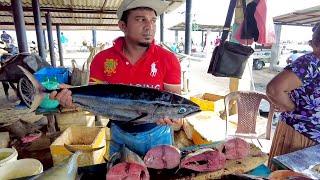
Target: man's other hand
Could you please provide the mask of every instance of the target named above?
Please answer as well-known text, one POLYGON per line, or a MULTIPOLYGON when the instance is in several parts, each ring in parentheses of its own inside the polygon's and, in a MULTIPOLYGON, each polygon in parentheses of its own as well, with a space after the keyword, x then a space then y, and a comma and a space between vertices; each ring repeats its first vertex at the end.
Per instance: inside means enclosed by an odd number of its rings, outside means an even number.
POLYGON ((49 95, 50 99, 58 100, 60 105, 67 108, 74 108, 75 106, 72 102, 72 93, 68 88, 72 87, 72 86, 65 84, 61 84, 60 83, 59 88, 62 89, 59 93, 56 91, 54 91, 49 95))
POLYGON ((167 118, 160 119, 157 121, 155 122, 159 125, 169 125, 175 127, 174 129, 180 129, 183 124, 183 119, 172 119, 165 117, 167 118))

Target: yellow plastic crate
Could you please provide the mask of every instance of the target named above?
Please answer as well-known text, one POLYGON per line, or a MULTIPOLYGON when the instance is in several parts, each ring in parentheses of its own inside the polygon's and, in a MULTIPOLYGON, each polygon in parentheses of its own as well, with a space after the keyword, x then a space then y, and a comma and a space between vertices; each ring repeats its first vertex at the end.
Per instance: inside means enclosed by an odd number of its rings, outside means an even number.
POLYGON ((60 162, 69 157, 72 153, 67 150, 64 146, 64 143, 80 149, 87 149, 98 148, 103 146, 105 147, 101 149, 90 153, 84 153, 79 156, 78 161, 79 166, 86 166, 94 164, 98 164, 104 162, 104 158, 103 157, 106 151, 106 128, 93 127, 75 126, 71 126, 64 131, 55 141, 51 144, 50 149, 53 160, 54 165, 60 162))
POLYGON ((213 143, 212 142, 207 140, 200 135, 197 131, 193 131, 192 138, 192 139, 194 143, 194 144, 198 145, 205 144, 213 143))
POLYGON ((219 106, 221 106, 221 100, 223 106, 223 100, 224 96, 217 95, 208 93, 203 93, 205 94, 200 94, 193 96, 190 97, 190 100, 199 105, 201 110, 206 111, 216 111, 218 104, 217 100, 218 101, 220 100, 219 106))

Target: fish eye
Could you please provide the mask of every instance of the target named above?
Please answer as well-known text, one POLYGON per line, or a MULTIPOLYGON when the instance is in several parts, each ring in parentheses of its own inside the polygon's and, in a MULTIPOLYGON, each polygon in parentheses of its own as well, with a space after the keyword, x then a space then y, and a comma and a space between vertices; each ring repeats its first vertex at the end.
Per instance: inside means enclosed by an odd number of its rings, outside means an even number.
POLYGON ((183 107, 179 109, 178 114, 183 114, 187 112, 187 109, 184 107, 183 107))

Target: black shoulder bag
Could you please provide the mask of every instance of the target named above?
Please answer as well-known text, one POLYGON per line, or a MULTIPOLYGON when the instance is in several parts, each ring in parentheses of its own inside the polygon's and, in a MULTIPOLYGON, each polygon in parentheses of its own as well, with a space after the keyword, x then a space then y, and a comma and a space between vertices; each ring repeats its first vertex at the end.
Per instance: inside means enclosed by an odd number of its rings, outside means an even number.
MULTIPOLYGON (((251 47, 242 45, 237 43, 226 41, 230 30, 230 26, 233 15, 237 0, 230 0, 229 8, 224 26, 222 35, 221 42, 214 50, 212 55, 210 64, 207 73, 211 74, 218 77, 228 77, 241 78, 243 74, 247 61, 249 57, 255 51, 251 47)), ((245 0, 243 0, 244 12, 245 17, 245 0)), ((244 23, 244 30, 246 33, 246 26, 244 23)))

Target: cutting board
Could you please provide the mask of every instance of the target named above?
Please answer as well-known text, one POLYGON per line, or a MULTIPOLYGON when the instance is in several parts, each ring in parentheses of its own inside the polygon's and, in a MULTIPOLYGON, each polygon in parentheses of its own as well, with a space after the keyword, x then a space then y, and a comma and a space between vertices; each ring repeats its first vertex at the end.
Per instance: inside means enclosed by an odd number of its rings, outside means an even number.
POLYGON ((281 166, 306 175, 314 179, 320 179, 320 168, 318 170, 314 170, 317 168, 314 166, 318 165, 320 166, 320 144, 300 150, 290 153, 274 157, 273 161, 281 166))

